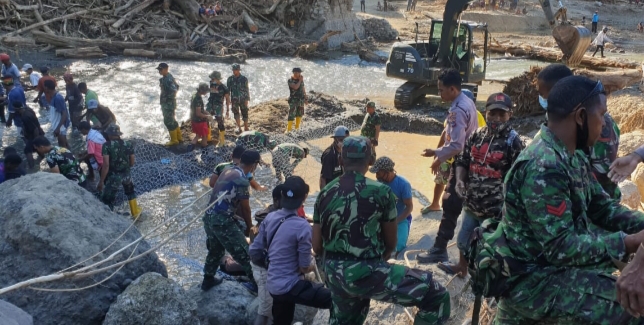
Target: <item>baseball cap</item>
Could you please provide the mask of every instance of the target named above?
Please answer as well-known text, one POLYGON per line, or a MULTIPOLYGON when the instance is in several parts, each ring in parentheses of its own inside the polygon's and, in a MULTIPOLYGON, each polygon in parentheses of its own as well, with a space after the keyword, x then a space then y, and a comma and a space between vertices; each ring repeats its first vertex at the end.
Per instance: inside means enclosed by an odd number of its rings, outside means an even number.
POLYGON ((8 54, 4 53, 0 53, 0 61, 2 61, 2 62, 10 60, 10 56, 8 54))
POLYGON ((349 129, 344 126, 339 126, 335 128, 334 133, 331 137, 345 137, 349 136, 349 129))
POLYGON ((375 108, 376 106, 375 102, 371 102, 373 101, 367 103, 367 107, 371 108, 375 108))
POLYGON ((40 68, 40 72, 43 73, 47 73, 50 69, 49 67, 45 66, 44 66, 40 68))
POLYGON ((384 157, 379 157, 375 162, 373 166, 369 169, 370 172, 375 174, 376 173, 381 170, 390 172, 394 171, 394 168, 395 164, 389 157, 383 156, 384 157))
POLYGON ((300 176, 292 176, 287 179, 282 185, 281 194, 281 207, 285 209, 291 210, 295 210, 299 208, 302 204, 308 193, 309 187, 300 176))
POLYGON ((87 109, 97 109, 99 104, 97 100, 93 99, 92 99, 88 101, 87 105, 87 109))
POLYGON ((167 63, 160 63, 157 67, 156 69, 158 70, 165 69, 169 67, 167 63))
POLYGON ((347 137, 343 140, 342 157, 344 159, 361 159, 367 157, 367 151, 369 147, 368 139, 364 137, 360 136, 351 136, 347 137))
POLYGON ((248 165, 258 163, 261 161, 261 157, 258 151, 254 150, 247 150, 242 154, 240 159, 242 164, 248 165))
POLYGON ((233 64, 232 66, 232 70, 241 70, 240 65, 238 64, 233 64))
POLYGON ((26 71, 30 69, 33 69, 33 66, 32 65, 27 63, 28 64, 24 64, 22 68, 22 71, 26 71))
POLYGON ((118 135, 118 136, 122 135, 121 131, 119 126, 115 124, 110 124, 104 132, 108 135, 118 135))
POLYGON ((273 189, 272 194, 272 198, 274 199, 281 200, 281 196, 282 196, 281 192, 283 188, 283 184, 279 184, 273 189))
POLYGON ((203 83, 199 83, 197 90, 200 91, 209 91, 209 84, 207 83, 201 82, 203 83))
POLYGON ((221 80, 221 73, 218 71, 213 71, 209 76, 209 78, 214 79, 221 80))
POLYGON ((244 146, 240 145, 238 146, 237 146, 233 149, 232 156, 233 159, 240 159, 242 155, 246 150, 244 146))
POLYGON ((295 68, 293 68, 292 72, 301 72, 299 73, 303 72, 301 68, 297 67, 295 68))
POLYGON ((501 109, 506 111, 510 111, 513 105, 511 100, 509 96, 503 93, 494 93, 488 97, 486 104, 486 111, 496 109, 501 109))

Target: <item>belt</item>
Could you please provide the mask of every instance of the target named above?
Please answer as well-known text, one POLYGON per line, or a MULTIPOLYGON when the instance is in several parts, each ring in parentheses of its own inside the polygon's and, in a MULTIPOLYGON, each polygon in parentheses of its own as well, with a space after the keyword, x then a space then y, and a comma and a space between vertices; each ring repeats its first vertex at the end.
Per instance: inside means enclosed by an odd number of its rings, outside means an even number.
POLYGON ((352 261, 369 262, 382 261, 382 257, 372 258, 363 258, 350 254, 340 253, 330 252, 326 252, 325 255, 325 259, 331 260, 352 261))

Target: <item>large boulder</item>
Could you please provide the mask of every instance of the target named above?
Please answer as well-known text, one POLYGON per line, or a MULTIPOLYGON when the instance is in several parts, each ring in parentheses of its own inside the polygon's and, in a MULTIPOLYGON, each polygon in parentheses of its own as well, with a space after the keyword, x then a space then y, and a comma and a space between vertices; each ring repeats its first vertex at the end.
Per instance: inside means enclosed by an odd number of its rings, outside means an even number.
POLYGON ((622 195, 621 204, 625 205, 632 209, 636 210, 641 207, 640 202, 641 200, 640 193, 638 190, 638 186, 634 183, 628 180, 626 180, 618 184, 620 190, 622 195))
POLYGON ((27 313, 14 305, 3 300, 0 300, 0 324, 5 325, 33 325, 33 320, 32 316, 27 313))
MULTIPOLYGON (((131 219, 113 213, 92 194, 61 175, 41 172, 5 182, 0 185, 0 197, 3 203, 0 212, 0 288, 36 277, 52 274, 77 264, 88 265, 103 259, 142 236, 135 226, 128 230, 131 219), (82 262, 95 255, 90 261, 82 262), (103 252, 98 253, 116 241, 103 252)), ((51 289, 92 287, 76 291, 62 292, 48 292, 22 289, 9 292, 2 297, 31 314, 36 324, 94 325, 101 324, 110 306, 130 283, 146 272, 155 272, 167 276, 166 269, 154 252, 126 265, 100 285, 94 285, 106 279, 115 269, 80 279, 64 280, 34 285, 51 289)), ((136 248, 135 255, 150 250, 150 245, 143 240, 136 248)), ((125 259, 133 252, 131 247, 116 257, 111 264, 125 259)))
POLYGON ((368 18, 361 21, 365 31, 365 36, 369 37, 373 37, 375 40, 383 42, 395 40, 399 35, 398 31, 392 27, 390 23, 386 19, 372 18, 368 18))
POLYGON ((200 324, 197 314, 197 303, 175 282, 157 273, 150 272, 141 276, 128 286, 126 290, 118 297, 116 302, 112 304, 102 325, 132 325, 145 324, 166 325, 187 324, 196 325, 200 324))
MULTIPOLYGON (((302 305, 296 305, 294 315, 293 322, 300 322, 303 324, 313 324, 315 318, 318 312, 317 308, 310 307, 302 305)), ((246 313, 246 324, 253 324, 253 322, 257 316, 257 311, 259 307, 259 299, 255 298, 247 308, 246 313)))
POLYGON ((246 311, 256 297, 250 293, 239 282, 229 281, 225 281, 221 284, 216 286, 205 292, 201 290, 199 286, 193 287, 188 291, 188 295, 197 302, 198 308, 198 315, 202 325, 246 325, 246 311))

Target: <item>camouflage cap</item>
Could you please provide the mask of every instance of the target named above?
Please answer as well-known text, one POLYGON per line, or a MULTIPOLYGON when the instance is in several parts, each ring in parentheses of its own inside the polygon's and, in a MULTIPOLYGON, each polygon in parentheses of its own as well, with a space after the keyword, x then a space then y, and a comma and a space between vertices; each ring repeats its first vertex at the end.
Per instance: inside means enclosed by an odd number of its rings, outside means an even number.
POLYGON ((240 65, 238 64, 233 64, 232 66, 232 70, 241 70, 240 65))
POLYGON ((369 147, 369 141, 366 137, 358 136, 350 136, 343 139, 342 155, 343 159, 361 159, 366 157, 368 153, 369 147))
POLYGON ((371 101, 372 102, 368 102, 367 105, 368 108, 375 108, 376 106, 375 102, 371 101))
POLYGON ((221 73, 218 71, 213 71, 209 76, 209 78, 214 79, 221 80, 221 73))
POLYGON ((118 136, 122 135, 121 131, 119 126, 115 124, 110 124, 104 132, 109 136, 110 135, 118 136))
POLYGON ((375 174, 379 171, 384 171, 393 172, 394 170, 395 163, 388 157, 384 156, 377 159, 374 164, 369 170, 370 172, 375 174))
POLYGON ((207 83, 201 82, 203 83, 199 83, 197 90, 197 91, 201 92, 205 92, 209 91, 209 84, 207 83))

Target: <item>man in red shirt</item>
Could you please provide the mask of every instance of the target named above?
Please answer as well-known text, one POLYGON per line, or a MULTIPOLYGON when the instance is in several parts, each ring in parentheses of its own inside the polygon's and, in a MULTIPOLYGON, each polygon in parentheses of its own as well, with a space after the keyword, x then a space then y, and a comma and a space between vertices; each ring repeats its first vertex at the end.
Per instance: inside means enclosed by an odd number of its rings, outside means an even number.
POLYGON ((42 109, 43 107, 48 109, 48 106, 43 104, 40 100, 41 100, 41 98, 44 93, 44 85, 45 81, 50 80, 52 80, 56 85, 56 80, 53 76, 49 75, 49 68, 47 67, 41 67, 40 71, 41 71, 42 76, 39 80, 37 85, 36 88, 38 90, 38 94, 36 97, 33 102, 35 103, 39 103, 42 109))

